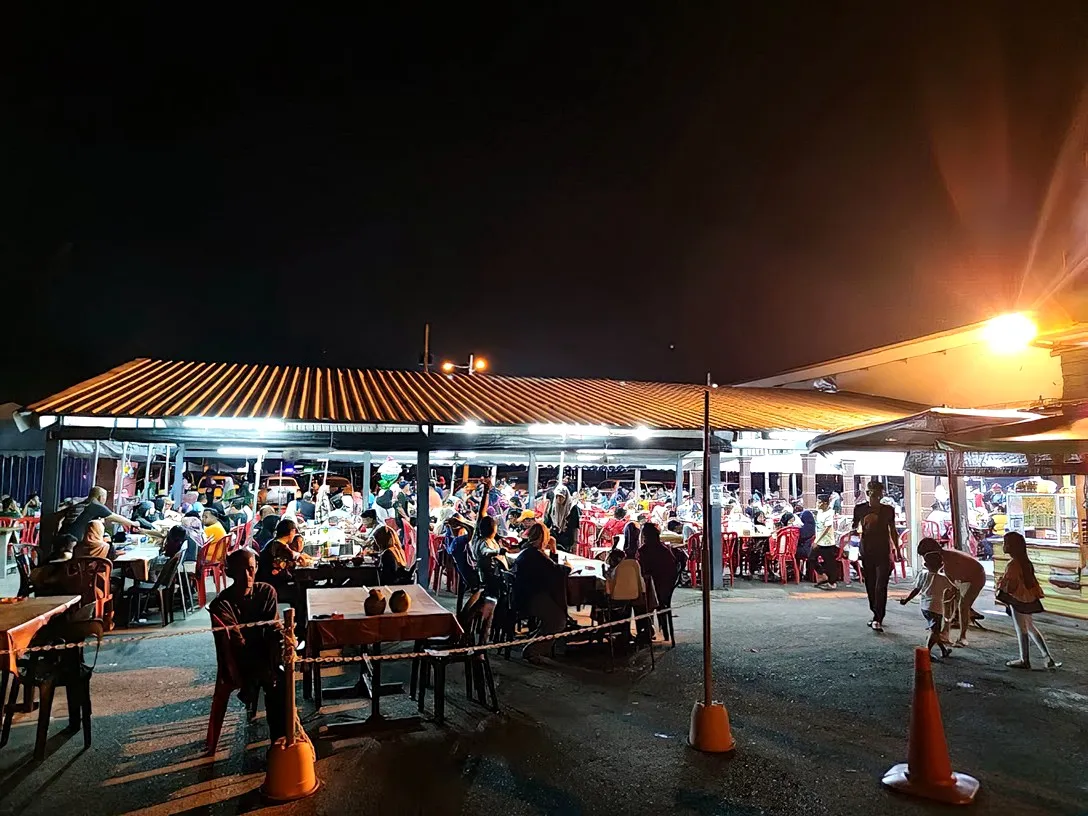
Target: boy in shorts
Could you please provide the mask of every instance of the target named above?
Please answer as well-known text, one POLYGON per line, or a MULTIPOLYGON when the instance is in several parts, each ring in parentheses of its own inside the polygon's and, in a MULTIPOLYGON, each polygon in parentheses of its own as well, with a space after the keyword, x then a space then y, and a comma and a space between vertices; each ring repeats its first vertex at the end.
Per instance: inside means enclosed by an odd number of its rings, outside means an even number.
POLYGON ((920 571, 915 586, 907 596, 899 601, 904 606, 916 596, 920 596, 920 602, 922 614, 927 623, 927 629, 930 633, 927 647, 931 652, 934 645, 939 646, 943 657, 948 657, 952 651, 941 642, 941 634, 943 629, 946 600, 956 594, 956 589, 949 579, 941 572, 942 560, 939 552, 927 552, 924 557, 924 570, 920 571))

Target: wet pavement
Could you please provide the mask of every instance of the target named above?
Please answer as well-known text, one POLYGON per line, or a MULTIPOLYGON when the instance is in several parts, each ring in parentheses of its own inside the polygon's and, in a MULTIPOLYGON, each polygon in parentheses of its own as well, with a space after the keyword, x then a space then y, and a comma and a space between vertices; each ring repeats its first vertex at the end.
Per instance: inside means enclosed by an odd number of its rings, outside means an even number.
MULTIPOLYGON (((272 807, 260 798, 267 734, 263 717, 247 725, 242 704, 232 701, 216 758, 201 757, 215 668, 211 637, 204 632, 103 648, 94 680, 94 745, 84 752, 81 735, 66 735, 63 699, 55 707, 48 758, 41 764, 32 762, 33 721, 17 719, 9 745, 0 750, 0 812, 25 814, 310 813, 416 814, 475 813, 532 814, 912 814, 945 808, 885 793, 878 781, 888 767, 905 759, 914 647, 925 639, 919 608, 892 603, 884 636, 868 630, 866 600, 856 585, 831 593, 741 581, 732 592, 716 592, 712 601, 716 695, 727 703, 738 748, 733 757, 700 755, 685 744, 691 705, 702 696, 701 620, 697 592, 677 591, 677 648, 657 644, 653 672, 645 648, 609 673, 607 659, 572 654, 541 666, 494 658, 501 712, 495 715, 465 700, 462 671, 450 668, 446 727, 426 722, 416 731, 334 742, 316 737, 322 724, 368 713, 366 700, 329 700, 320 715, 300 700, 300 715, 317 748, 321 790, 310 799, 272 807)), ((1059 672, 1006 670, 1015 648, 1010 625, 995 613, 973 635, 972 645, 934 668, 953 765, 983 782, 975 813, 1072 814, 1088 812, 1088 626, 1055 620, 1041 625, 1063 667, 1059 672)), ((381 701, 386 714, 414 714, 414 702, 392 696, 381 701)), ((174 628, 206 626, 203 614, 174 628)), ((407 677, 406 662, 389 672, 407 677)), ((990 608, 988 592, 977 607, 990 608)))

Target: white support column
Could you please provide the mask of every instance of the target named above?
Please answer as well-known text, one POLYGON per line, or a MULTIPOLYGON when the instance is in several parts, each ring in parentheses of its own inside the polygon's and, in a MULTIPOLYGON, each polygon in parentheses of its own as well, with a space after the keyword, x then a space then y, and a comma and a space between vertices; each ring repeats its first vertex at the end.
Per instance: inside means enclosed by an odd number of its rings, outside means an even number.
MULTIPOLYGON (((363 482, 362 489, 363 501, 362 510, 364 511, 370 508, 371 473, 372 453, 368 452, 363 455, 363 482)), ((451 481, 450 490, 452 492, 453 486, 451 481)))
POLYGON ((174 478, 172 486, 172 498, 176 509, 180 509, 183 498, 183 482, 185 467, 185 462, 186 448, 184 444, 178 445, 175 457, 175 467, 174 478))
POLYGON ((634 468, 634 492, 636 499, 641 500, 641 468, 634 468))
POLYGON ((904 471, 904 512, 906 517, 909 543, 906 554, 907 562, 913 567, 918 543, 921 538, 921 522, 923 518, 921 490, 921 478, 916 474, 904 471))
POLYGON ((816 454, 806 454, 801 454, 802 464, 802 501, 805 508, 811 508, 815 507, 816 501, 816 454))
POLYGON ((680 453, 677 457, 675 472, 674 506, 678 508, 682 501, 683 485, 683 479, 684 471, 683 469, 684 455, 680 453))
POLYGON ((531 451, 529 457, 527 472, 528 488, 528 500, 530 504, 530 508, 535 501, 538 490, 538 470, 536 453, 531 451))
POLYGON ((583 470, 582 466, 578 466, 577 471, 577 486, 576 490, 580 493, 582 489, 583 479, 583 470))

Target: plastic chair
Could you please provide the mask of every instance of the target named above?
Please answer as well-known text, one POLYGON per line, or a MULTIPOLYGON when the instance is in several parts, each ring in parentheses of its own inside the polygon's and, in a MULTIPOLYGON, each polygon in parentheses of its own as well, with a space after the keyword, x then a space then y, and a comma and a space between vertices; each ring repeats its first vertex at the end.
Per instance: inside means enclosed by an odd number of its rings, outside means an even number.
POLYGON ((587 558, 592 557, 592 549, 596 544, 600 529, 596 524, 588 519, 582 519, 580 522, 577 543, 577 554, 587 558))
POLYGON ((69 715, 69 730, 77 730, 82 726, 85 749, 92 746, 90 680, 96 664, 103 632, 102 621, 57 621, 49 624, 36 634, 32 642, 34 646, 81 643, 93 636, 97 642, 94 664, 88 667, 84 662, 83 647, 29 653, 24 670, 13 675, 8 699, 3 711, 3 725, 0 734, 0 748, 7 743, 20 691, 23 686, 34 686, 38 687, 39 707, 38 720, 33 759, 40 761, 45 759, 51 710, 56 687, 62 686, 66 689, 69 715))
POLYGON ((842 534, 839 539, 839 546, 837 560, 840 565, 840 570, 842 574, 842 580, 847 584, 851 583, 851 576, 850 569, 852 564, 858 571, 858 576, 859 580, 863 580, 862 568, 860 561, 850 561, 848 549, 852 542, 854 534, 851 530, 842 534))
POLYGON ((207 606, 206 589, 206 579, 210 575, 213 579, 217 594, 226 586, 225 564, 224 563, 230 541, 229 535, 208 543, 198 549, 195 573, 197 588, 198 603, 201 608, 207 606))
POLYGON ((735 532, 722 532, 722 546, 723 568, 728 567, 730 572, 730 585, 734 585, 734 580, 737 568, 737 563, 740 557, 739 546, 739 535, 735 532))
POLYGON ((768 575, 772 564, 778 564, 782 584, 788 583, 788 567, 792 562, 795 578, 795 583, 800 584, 800 574, 796 550, 800 533, 800 528, 791 526, 779 529, 770 537, 768 550, 764 560, 764 582, 768 582, 768 575))
POLYGON ((701 576, 702 554, 703 539, 701 533, 693 533, 688 539, 687 543, 688 555, 688 570, 692 587, 700 586, 701 576))
POLYGON ((80 557, 66 561, 66 578, 72 591, 80 594, 82 607, 94 606, 93 618, 104 621, 107 629, 112 628, 113 620, 113 599, 111 583, 113 563, 105 558, 80 557))
MULTIPOLYGON (((493 712, 498 711, 497 695, 488 650, 478 652, 446 655, 440 653, 413 659, 410 683, 410 697, 415 698, 418 690, 418 711, 424 712, 426 692, 432 669, 434 673, 434 717, 436 725, 442 726, 444 722, 446 667, 452 663, 464 664, 467 697, 471 700, 475 694, 476 701, 493 712)), ((414 651, 439 650, 481 645, 489 642, 497 601, 478 591, 457 616, 464 633, 456 638, 438 638, 416 641, 414 651)))
POLYGON ((921 523, 921 528, 922 536, 932 538, 938 541, 942 540, 941 526, 937 521, 931 520, 923 520, 921 523))
POLYGON ((40 523, 41 519, 38 517, 24 517, 16 521, 16 526, 20 529, 19 544, 24 545, 37 546, 39 542, 40 523))
MULTIPOLYGON (((211 619, 217 664, 217 671, 215 689, 213 695, 206 738, 205 751, 206 755, 214 755, 217 749, 224 719, 230 696, 233 691, 243 688, 243 684, 232 642, 225 631, 213 631, 225 628, 225 623, 212 614, 211 619)), ((250 700, 246 704, 248 721, 252 722, 256 718, 260 686, 250 689, 250 700)))
MULTIPOLYGON (((649 611, 646 583, 637 560, 626 558, 617 564, 606 586, 608 597, 608 622, 624 619, 630 616, 635 603, 639 602, 644 611, 649 611), (621 606, 617 609, 616 602, 620 602, 621 606)), ((617 627, 611 627, 605 630, 609 642, 610 658, 614 663, 614 643, 617 627)), ((652 636, 650 642, 651 669, 655 668, 652 636)))
POLYGON ((405 528, 403 547, 406 559, 408 565, 417 565, 417 555, 416 532, 413 526, 405 524, 405 528))
MULTIPOLYGON (((137 620, 146 614, 148 601, 154 596, 158 599, 160 607, 161 626, 165 626, 174 621, 173 608, 174 593, 180 563, 183 552, 178 552, 166 562, 154 583, 137 581, 129 591, 128 598, 129 620, 137 620)), ((185 613, 183 604, 183 618, 185 613)))
POLYGON ((906 571, 906 557, 905 553, 909 550, 909 530, 905 530, 898 538, 896 546, 892 548, 891 554, 892 560, 892 566, 891 575, 894 582, 899 583, 895 578, 895 564, 899 565, 901 577, 905 580, 907 578, 906 571))

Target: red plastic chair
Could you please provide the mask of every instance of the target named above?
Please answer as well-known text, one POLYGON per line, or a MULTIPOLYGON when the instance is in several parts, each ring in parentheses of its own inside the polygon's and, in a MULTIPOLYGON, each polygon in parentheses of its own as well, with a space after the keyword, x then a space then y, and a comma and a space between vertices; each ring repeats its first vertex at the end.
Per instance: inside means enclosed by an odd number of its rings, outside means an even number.
POLYGON ((25 545, 38 545, 39 541, 39 536, 40 518, 36 517, 24 517, 16 521, 16 525, 20 528, 20 544, 25 545))
POLYGON ((940 524, 936 521, 930 520, 923 520, 921 523, 921 528, 922 536, 932 538, 938 541, 942 541, 942 533, 940 524))
POLYGON ((416 563, 417 548, 416 541, 417 539, 414 527, 406 524, 405 529, 403 547, 409 568, 416 563))
POLYGON ((739 541, 739 535, 735 532, 722 532, 722 546, 723 568, 729 567, 730 573, 730 585, 734 585, 734 580, 737 570, 737 565, 741 555, 739 541))
POLYGON ((857 569, 859 580, 863 580, 863 575, 860 561, 852 562, 849 558, 848 548, 851 545, 854 533, 849 531, 840 536, 839 541, 839 546, 837 558, 843 578, 841 579, 847 584, 851 583, 851 576, 850 569, 852 564, 857 569))
POLYGON ((456 592, 458 587, 458 576, 452 558, 443 546, 445 540, 443 536, 432 533, 429 538, 432 563, 432 571, 431 580, 433 592, 437 593, 444 575, 446 591, 456 592))
POLYGON ((595 523, 587 519, 581 519, 579 526, 579 532, 577 542, 577 550, 579 555, 588 558, 592 557, 592 547, 596 546, 599 529, 595 523))
POLYGON ((701 586, 702 542, 702 533, 693 533, 688 539, 687 543, 688 557, 688 568, 691 579, 691 583, 692 587, 701 586))
POLYGON ((910 547, 909 538, 909 530, 905 530, 899 537, 896 545, 891 551, 892 565, 891 576, 894 582, 899 583, 895 577, 895 564, 899 565, 901 576, 905 581, 906 577, 906 553, 910 547))
POLYGON ((768 573, 772 564, 778 563, 782 584, 788 583, 788 565, 792 563, 795 576, 795 583, 800 584, 800 574, 796 551, 800 533, 800 528, 791 526, 779 529, 770 538, 764 565, 764 582, 768 582, 768 573))
POLYGON ((195 574, 197 589, 198 602, 201 609, 207 605, 206 593, 206 580, 208 576, 212 576, 217 594, 226 586, 225 559, 232 539, 229 534, 199 548, 196 561, 195 574))

